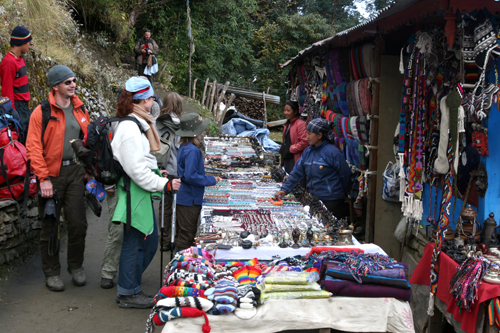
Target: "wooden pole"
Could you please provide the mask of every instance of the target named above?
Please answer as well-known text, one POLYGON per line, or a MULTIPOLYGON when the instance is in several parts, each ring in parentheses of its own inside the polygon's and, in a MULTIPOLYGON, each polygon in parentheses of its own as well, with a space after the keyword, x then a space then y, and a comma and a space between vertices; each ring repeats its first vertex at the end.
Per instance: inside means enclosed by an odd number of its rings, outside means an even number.
POLYGON ((196 100, 196 84, 198 79, 196 78, 193 83, 193 88, 192 99, 195 100, 196 100))
POLYGON ((161 78, 164 72, 167 65, 167 63, 166 61, 163 65, 159 75, 158 76, 158 82, 161 82, 161 78))
POLYGON ((212 87, 210 99, 208 107, 209 112, 210 110, 211 112, 213 107, 214 101, 214 99, 217 88, 217 80, 215 79, 212 84, 212 87))
POLYGON ((217 102, 215 106, 214 107, 214 114, 218 117, 220 114, 220 104, 222 100, 225 95, 227 89, 229 85, 229 81, 226 81, 222 89, 222 91, 217 100, 217 102))
POLYGON ((229 99, 225 107, 225 108, 220 116, 220 117, 218 120, 218 125, 219 129, 221 128, 223 121, 228 109, 232 104, 236 96, 234 95, 236 94, 231 94, 229 99))
POLYGON ((202 97, 201 104, 203 106, 205 102, 206 94, 207 87, 209 82, 209 78, 207 78, 205 84, 202 97))
MULTIPOLYGON (((374 242, 375 226, 375 206, 377 194, 377 174, 371 174, 368 179, 367 223, 365 242, 374 242)), ((372 117, 370 127, 370 145, 373 147, 378 147, 379 118, 380 90, 380 82, 375 81, 372 87, 372 117)), ((374 65, 374 77, 380 77, 381 55, 383 54, 384 42, 378 35, 375 40, 374 65)), ((378 149, 370 149, 369 167, 368 171, 377 171, 378 149)))
POLYGON ((193 44, 192 40, 190 40, 189 49, 189 59, 188 63, 189 77, 189 96, 191 99, 191 95, 192 79, 191 63, 192 57, 192 48, 193 44))
POLYGON ((264 109, 264 128, 268 127, 267 126, 267 112, 265 96, 265 92, 263 91, 262 93, 264 109))
POLYGON ((214 87, 213 82, 211 83, 209 83, 209 88, 206 101, 206 104, 203 105, 208 109, 210 98, 212 93, 213 85, 214 87))

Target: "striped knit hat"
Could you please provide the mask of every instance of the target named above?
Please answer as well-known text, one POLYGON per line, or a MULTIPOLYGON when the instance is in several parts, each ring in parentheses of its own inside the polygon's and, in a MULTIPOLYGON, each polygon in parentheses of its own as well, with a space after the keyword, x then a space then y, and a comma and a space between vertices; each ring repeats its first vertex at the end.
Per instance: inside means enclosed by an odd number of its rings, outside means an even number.
POLYGON ((11 45, 23 45, 31 41, 33 39, 29 30, 21 26, 16 26, 13 30, 11 34, 11 39, 10 41, 11 45))

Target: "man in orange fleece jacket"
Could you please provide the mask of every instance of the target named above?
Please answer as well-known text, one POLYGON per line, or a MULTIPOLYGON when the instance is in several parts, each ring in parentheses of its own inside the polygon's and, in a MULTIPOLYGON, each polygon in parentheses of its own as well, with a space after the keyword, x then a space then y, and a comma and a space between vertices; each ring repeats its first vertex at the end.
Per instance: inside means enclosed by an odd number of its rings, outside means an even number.
MULTIPOLYGON (((44 132, 44 139, 42 144, 42 105, 37 106, 31 115, 26 145, 27 155, 39 183, 42 198, 52 198, 55 189, 59 199, 56 208, 58 217, 62 206, 64 209, 68 233, 68 247, 67 256, 68 270, 72 276, 73 285, 82 286, 86 284, 86 277, 82 266, 84 258, 85 242, 87 224, 84 200, 85 184, 84 180, 86 174, 83 166, 75 163, 74 152, 70 144, 71 140, 81 138, 86 134, 90 119, 83 106, 83 102, 75 95, 76 81, 75 75, 68 67, 61 65, 56 65, 49 70, 48 77, 50 87, 52 87, 48 99, 50 106, 51 117, 44 132)), ((40 245, 42 261, 42 268, 46 277, 46 284, 50 291, 64 291, 64 284, 60 276, 60 265, 58 253, 49 255, 49 241, 52 230, 51 224, 42 222, 42 228, 40 238, 40 245)))

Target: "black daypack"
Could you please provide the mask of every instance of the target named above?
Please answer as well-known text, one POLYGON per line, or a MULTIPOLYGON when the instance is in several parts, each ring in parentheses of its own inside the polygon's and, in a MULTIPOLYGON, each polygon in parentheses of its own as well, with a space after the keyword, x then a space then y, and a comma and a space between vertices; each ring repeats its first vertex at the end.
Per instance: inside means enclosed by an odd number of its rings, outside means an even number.
POLYGON ((129 120, 135 122, 143 134, 144 132, 139 121, 134 117, 130 116, 109 118, 101 116, 87 127, 87 134, 85 142, 85 147, 93 152, 91 154, 93 157, 92 165, 95 170, 94 176, 97 181, 105 185, 115 185, 121 177, 126 174, 118 161, 113 158, 113 154, 111 146, 112 134, 111 122, 120 122, 125 120, 129 120))

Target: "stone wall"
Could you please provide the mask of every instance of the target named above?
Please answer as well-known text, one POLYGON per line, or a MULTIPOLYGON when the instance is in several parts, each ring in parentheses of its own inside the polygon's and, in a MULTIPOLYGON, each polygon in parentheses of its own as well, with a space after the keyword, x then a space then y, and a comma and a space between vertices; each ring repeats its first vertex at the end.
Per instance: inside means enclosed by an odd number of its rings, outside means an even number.
POLYGON ((32 253, 37 250, 40 231, 41 227, 41 223, 38 218, 38 211, 35 200, 30 198, 28 204, 27 213, 20 216, 19 209, 22 208, 22 201, 19 205, 13 200, 4 200, 0 201, 0 276, 4 268, 15 260, 24 258, 27 254, 32 253))

